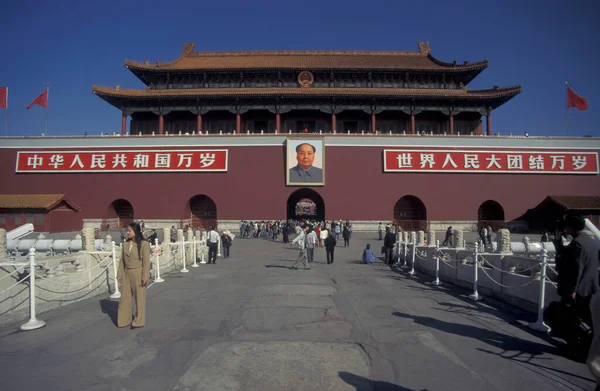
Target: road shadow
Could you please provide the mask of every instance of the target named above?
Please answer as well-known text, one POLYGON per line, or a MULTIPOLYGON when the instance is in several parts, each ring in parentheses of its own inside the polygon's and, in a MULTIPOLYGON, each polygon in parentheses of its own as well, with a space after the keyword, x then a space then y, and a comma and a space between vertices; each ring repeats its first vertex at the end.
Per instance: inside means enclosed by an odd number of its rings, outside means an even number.
POLYGON ((266 269, 267 268, 277 268, 286 269, 290 269, 292 268, 288 266, 278 265, 264 265, 266 269))
MULTIPOLYGON (((338 374, 343 381, 352 386, 355 387, 356 391, 417 391, 409 388, 399 386, 389 382, 372 380, 362 376, 343 371, 340 371, 338 374)), ((428 391, 423 389, 422 391, 428 391)))
POLYGON ((103 299, 99 301, 102 313, 104 313, 108 315, 115 326, 118 326, 117 320, 118 318, 118 310, 119 302, 117 301, 112 300, 108 299, 103 299))
POLYGON ((530 360, 544 354, 548 354, 557 355, 558 348, 526 340, 494 331, 469 325, 449 322, 433 318, 407 314, 400 312, 393 312, 393 315, 403 318, 411 319, 417 324, 448 333, 477 340, 504 351, 516 352, 512 356, 527 356, 530 360))

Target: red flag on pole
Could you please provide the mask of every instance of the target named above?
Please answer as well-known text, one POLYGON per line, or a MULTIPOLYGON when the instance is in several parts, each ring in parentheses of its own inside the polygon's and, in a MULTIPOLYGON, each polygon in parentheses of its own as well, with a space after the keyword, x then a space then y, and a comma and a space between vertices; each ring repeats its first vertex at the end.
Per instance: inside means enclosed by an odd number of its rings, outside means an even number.
POLYGON ((588 109, 588 106, 587 99, 582 97, 578 95, 572 90, 568 86, 567 88, 567 108, 574 107, 578 108, 581 111, 588 109))
POLYGON ((48 88, 46 88, 46 90, 41 94, 31 103, 27 106, 27 110, 29 109, 36 104, 41 106, 42 107, 47 108, 48 106, 48 88))
POLYGON ((8 107, 8 87, 0 87, 0 109, 7 109, 8 107))

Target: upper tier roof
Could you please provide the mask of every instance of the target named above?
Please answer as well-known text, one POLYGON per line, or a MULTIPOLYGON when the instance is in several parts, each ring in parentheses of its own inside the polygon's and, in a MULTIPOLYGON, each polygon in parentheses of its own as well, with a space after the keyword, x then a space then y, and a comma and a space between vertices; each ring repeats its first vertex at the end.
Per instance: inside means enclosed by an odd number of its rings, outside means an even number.
POLYGON ((183 54, 173 62, 152 64, 148 61, 142 62, 126 60, 124 65, 132 71, 148 71, 161 72, 168 71, 245 70, 370 70, 411 71, 462 72, 481 71, 489 65, 487 60, 470 63, 466 62, 462 64, 444 62, 437 59, 430 54, 429 42, 419 42, 419 51, 411 52, 371 51, 256 51, 230 52, 194 52, 195 43, 184 44, 183 54))

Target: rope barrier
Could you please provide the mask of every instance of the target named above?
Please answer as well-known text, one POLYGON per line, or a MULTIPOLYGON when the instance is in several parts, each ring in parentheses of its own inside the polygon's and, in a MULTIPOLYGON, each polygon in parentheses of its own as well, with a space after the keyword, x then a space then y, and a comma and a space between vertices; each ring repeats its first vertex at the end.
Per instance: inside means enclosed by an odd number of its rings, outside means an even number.
MULTIPOLYGON (((521 274, 513 272, 502 269, 495 266, 490 262, 486 260, 483 256, 480 255, 480 256, 485 264, 486 264, 491 268, 499 271, 503 273, 514 275, 521 275, 521 274)), ((520 273, 523 273, 531 270, 540 266, 541 265, 537 264, 527 269, 520 270, 520 273)))
POLYGON ((26 276, 19 280, 14 284, 10 286, 11 287, 5 289, 1 291, 0 290, 0 294, 2 294, 8 291, 16 286, 20 284, 25 280, 29 278, 29 275, 26 276))

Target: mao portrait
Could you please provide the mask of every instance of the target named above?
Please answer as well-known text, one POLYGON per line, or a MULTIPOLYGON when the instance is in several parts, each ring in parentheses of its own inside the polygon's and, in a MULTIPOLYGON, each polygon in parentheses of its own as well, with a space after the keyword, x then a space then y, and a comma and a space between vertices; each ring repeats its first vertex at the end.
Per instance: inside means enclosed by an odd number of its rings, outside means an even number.
POLYGON ((323 139, 313 139, 307 138, 305 139, 287 139, 287 152, 286 156, 287 164, 286 168, 287 176, 286 185, 299 185, 304 186, 309 185, 320 186, 324 185, 324 166, 325 156, 323 139))

